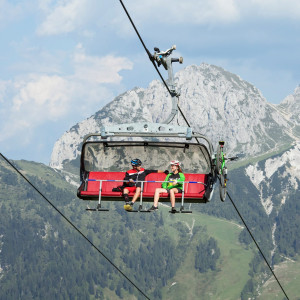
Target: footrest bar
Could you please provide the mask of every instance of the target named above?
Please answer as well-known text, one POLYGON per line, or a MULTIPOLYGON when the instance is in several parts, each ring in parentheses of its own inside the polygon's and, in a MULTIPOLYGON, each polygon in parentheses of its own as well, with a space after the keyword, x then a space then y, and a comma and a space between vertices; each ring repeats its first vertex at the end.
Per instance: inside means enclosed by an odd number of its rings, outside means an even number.
POLYGON ((146 209, 143 209, 142 205, 140 205, 138 211, 141 212, 146 212, 150 213, 151 212, 146 209))
POLYGON ((192 213, 192 211, 190 210, 184 210, 184 206, 181 206, 180 211, 182 213, 192 213))

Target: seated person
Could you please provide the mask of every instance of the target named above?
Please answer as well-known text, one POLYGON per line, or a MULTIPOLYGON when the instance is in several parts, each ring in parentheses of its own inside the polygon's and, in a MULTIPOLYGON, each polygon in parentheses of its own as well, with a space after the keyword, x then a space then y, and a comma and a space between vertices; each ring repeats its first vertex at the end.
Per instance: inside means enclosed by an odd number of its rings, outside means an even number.
POLYGON ((150 211, 154 211, 158 209, 158 203, 160 195, 160 193, 169 193, 170 197, 170 200, 172 208, 171 212, 176 212, 175 205, 175 194, 178 193, 182 193, 183 187, 183 182, 185 181, 185 177, 180 166, 180 162, 176 160, 174 160, 170 162, 171 168, 171 173, 169 173, 162 184, 162 188, 156 188, 154 198, 154 202, 153 206, 148 210, 150 211))
POLYGON ((163 173, 167 174, 170 173, 166 170, 167 171, 157 170, 145 170, 145 169, 141 167, 142 163, 141 160, 137 159, 132 159, 134 160, 131 160, 132 169, 127 171, 124 180, 128 182, 124 182, 123 187, 123 195, 125 202, 124 209, 130 211, 132 210, 134 204, 140 195, 141 191, 141 181, 145 181, 146 176, 151 173, 163 173), (130 203, 129 201, 129 195, 128 197, 129 192, 135 192, 135 193, 131 201, 130 203))

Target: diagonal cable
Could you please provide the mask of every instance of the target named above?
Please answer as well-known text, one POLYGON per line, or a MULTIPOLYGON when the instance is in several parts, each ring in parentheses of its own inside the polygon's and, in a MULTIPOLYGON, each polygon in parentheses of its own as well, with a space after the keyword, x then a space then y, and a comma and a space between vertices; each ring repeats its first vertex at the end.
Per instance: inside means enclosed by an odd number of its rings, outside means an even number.
POLYGON ((145 298, 150 300, 150 298, 124 273, 100 250, 93 242, 82 233, 78 227, 71 222, 51 201, 47 199, 47 197, 43 195, 43 193, 39 191, 40 190, 28 180, 2 153, 0 153, 0 155, 19 175, 41 196, 53 207, 72 227, 85 239, 88 243, 102 255, 113 267, 131 283, 145 298))
MULTIPOLYGON (((149 58, 153 65, 160 77, 163 83, 171 96, 172 98, 173 96, 166 82, 160 72, 154 61, 153 55, 150 52, 147 48, 136 27, 133 21, 124 4, 122 0, 119 0, 126 14, 136 33, 146 52, 147 53, 149 58)), ((190 127, 189 123, 183 113, 178 104, 177 106, 188 127, 190 127)), ((196 137, 197 142, 199 143, 198 139, 196 137)))
POLYGON ((127 16, 135 31, 146 52, 147 53, 150 60, 153 64, 153 65, 160 77, 167 89, 171 96, 172 96, 171 92, 163 77, 158 69, 158 68, 155 63, 154 60, 153 56, 147 48, 136 27, 133 21, 124 4, 122 0, 119 0, 127 16))
POLYGON ((227 193, 227 194, 236 211, 241 219, 250 235, 254 242, 260 253, 264 259, 269 268, 277 282, 285 296, 288 300, 290 300, 289 299, 285 291, 279 281, 271 267, 262 251, 259 246, 251 232, 243 218, 240 213, 232 199, 228 192, 227 193))

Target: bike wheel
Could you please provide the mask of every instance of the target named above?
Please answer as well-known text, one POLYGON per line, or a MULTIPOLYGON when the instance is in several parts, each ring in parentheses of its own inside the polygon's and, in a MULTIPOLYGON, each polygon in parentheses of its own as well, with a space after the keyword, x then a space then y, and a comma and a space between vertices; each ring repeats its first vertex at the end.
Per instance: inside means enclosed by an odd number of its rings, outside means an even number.
POLYGON ((219 185, 220 199, 223 203, 225 201, 226 195, 227 194, 226 187, 226 175, 220 174, 219 177, 219 182, 220 180, 219 185))
POLYGON ((223 147, 222 149, 221 145, 218 145, 217 153, 216 158, 216 173, 219 174, 221 173, 222 165, 222 157, 223 147))

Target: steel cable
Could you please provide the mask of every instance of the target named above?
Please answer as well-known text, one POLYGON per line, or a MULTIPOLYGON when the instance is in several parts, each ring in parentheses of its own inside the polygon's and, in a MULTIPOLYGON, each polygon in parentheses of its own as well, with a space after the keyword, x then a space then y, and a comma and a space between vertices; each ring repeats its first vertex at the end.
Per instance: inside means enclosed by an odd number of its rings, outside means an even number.
POLYGON ((102 252, 93 242, 82 233, 80 229, 69 220, 52 202, 36 187, 6 158, 1 152, 0 155, 13 169, 15 171, 43 198, 47 201, 49 205, 57 211, 74 229, 99 253, 124 277, 142 294, 145 298, 150 300, 150 298, 125 274, 102 252))
POLYGON ((279 281, 271 267, 262 251, 259 246, 255 239, 246 223, 240 213, 232 199, 228 192, 226 192, 231 202, 239 216, 246 228, 255 244, 266 263, 273 275, 281 289, 287 299, 289 299, 285 291, 279 281))

